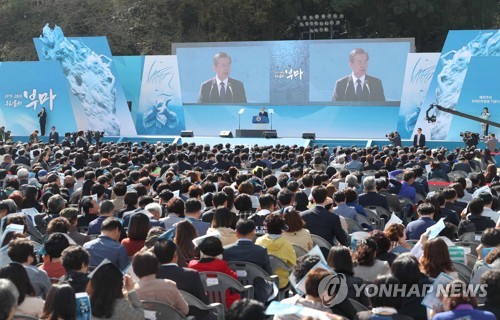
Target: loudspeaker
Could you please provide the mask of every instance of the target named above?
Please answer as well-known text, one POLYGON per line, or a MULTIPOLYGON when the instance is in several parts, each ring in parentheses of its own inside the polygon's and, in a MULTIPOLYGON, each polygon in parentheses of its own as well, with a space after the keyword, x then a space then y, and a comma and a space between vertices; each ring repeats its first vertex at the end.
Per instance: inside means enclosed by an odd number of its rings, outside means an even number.
POLYGON ((180 136, 183 137, 194 137, 193 131, 191 130, 182 130, 180 136))
POLYGON ((302 134, 302 139, 310 139, 315 140, 315 133, 313 132, 305 132, 303 133, 302 134))
POLYGON ((219 136, 219 137, 228 138, 233 138, 233 136, 232 131, 220 131, 219 136))
POLYGON ((277 138, 277 132, 273 130, 274 131, 264 131, 263 133, 263 137, 266 138, 277 138))

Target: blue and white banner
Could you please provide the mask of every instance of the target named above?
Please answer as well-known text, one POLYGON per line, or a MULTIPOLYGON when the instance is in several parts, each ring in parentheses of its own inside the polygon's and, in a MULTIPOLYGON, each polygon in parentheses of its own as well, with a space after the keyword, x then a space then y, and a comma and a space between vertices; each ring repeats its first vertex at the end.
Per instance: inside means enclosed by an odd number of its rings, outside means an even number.
POLYGON ((138 134, 155 135, 174 135, 178 134, 185 129, 184 115, 177 61, 177 56, 145 56, 139 105, 136 117, 136 126, 138 134))
POLYGON ((421 112, 426 110, 423 104, 439 58, 440 53, 409 53, 407 58, 404 82, 397 126, 397 130, 403 139, 408 139, 412 136, 418 117, 421 112))

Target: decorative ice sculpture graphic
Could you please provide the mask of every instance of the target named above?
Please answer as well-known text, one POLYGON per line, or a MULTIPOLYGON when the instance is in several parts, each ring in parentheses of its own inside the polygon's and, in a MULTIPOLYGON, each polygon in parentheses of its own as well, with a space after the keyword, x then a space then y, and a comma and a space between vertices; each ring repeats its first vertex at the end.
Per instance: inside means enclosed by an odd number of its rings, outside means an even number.
MULTIPOLYGON (((441 59, 443 67, 437 78, 436 99, 436 103, 444 107, 452 109, 456 109, 457 104, 471 57, 476 56, 500 56, 500 31, 488 32, 479 35, 459 50, 453 50, 442 55, 441 59)), ((452 115, 444 112, 437 112, 437 121, 431 130, 431 138, 434 140, 445 140, 451 123, 452 115)))
POLYGON ((116 97, 115 78, 110 69, 111 59, 104 55, 100 55, 93 51, 80 41, 67 39, 59 27, 56 25, 52 31, 47 23, 43 29, 43 34, 40 38, 43 45, 43 53, 45 58, 52 61, 59 61, 62 67, 63 71, 71 86, 72 93, 76 95, 80 100, 87 118, 88 129, 98 131, 103 131, 108 135, 120 135, 120 124, 116 117, 116 97))
POLYGON ((167 95, 161 94, 163 95, 158 96, 157 101, 149 109, 143 116, 143 124, 145 128, 149 128, 153 126, 160 128, 166 126, 171 129, 175 128, 179 123, 177 116, 177 114, 169 109, 168 105, 171 100, 169 99, 167 95))

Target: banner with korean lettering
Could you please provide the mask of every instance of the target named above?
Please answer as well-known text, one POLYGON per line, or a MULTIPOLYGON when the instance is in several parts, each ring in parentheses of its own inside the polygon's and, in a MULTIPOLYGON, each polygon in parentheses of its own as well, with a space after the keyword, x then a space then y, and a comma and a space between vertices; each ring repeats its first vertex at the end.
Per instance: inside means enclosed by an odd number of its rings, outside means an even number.
POLYGON ((176 56, 145 56, 139 105, 136 117, 136 127, 138 134, 152 135, 150 134, 173 135, 178 134, 185 129, 184 111, 183 109, 178 67, 176 56))
POLYGON ((40 130, 39 120, 37 116, 43 106, 47 112, 46 125, 46 132, 50 131, 50 126, 55 126, 57 131, 61 133, 75 131, 77 127, 70 99, 70 92, 59 62, 39 62, 3 62, 0 66, 0 124, 4 126, 15 135, 28 135, 36 129, 40 130))
POLYGON ((57 61, 61 64, 63 73, 71 89, 71 96, 72 106, 77 120, 78 128, 84 130, 102 131, 108 136, 136 136, 136 131, 123 89, 121 85, 106 37, 93 37, 71 38, 65 37, 61 29, 57 26, 52 30, 47 24, 43 29, 43 36, 34 40, 36 50, 41 61, 57 61))

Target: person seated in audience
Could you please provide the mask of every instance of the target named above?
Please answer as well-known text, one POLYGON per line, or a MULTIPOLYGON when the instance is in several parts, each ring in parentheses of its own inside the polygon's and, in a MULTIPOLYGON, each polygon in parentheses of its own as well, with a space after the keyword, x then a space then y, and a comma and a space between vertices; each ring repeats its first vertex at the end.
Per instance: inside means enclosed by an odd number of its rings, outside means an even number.
POLYGON ((214 213, 212 222, 210 227, 207 231, 207 235, 212 235, 218 233, 220 234, 220 240, 224 246, 226 246, 234 243, 238 240, 236 236, 235 231, 232 227, 233 221, 233 216, 231 211, 227 207, 221 206, 216 209, 214 213))
MULTIPOLYGON (((176 283, 178 290, 186 291, 197 298, 205 304, 209 304, 208 298, 198 272, 192 269, 179 267, 178 260, 177 247, 173 241, 169 240, 158 240, 153 247, 153 251, 159 262, 161 264, 157 272, 156 278, 161 279, 169 279, 176 283)), ((190 310, 190 315, 194 316, 198 319, 208 320, 214 318, 211 313, 197 310, 190 310)))
POLYGON ((390 267, 387 261, 383 261, 376 259, 377 249, 377 245, 375 241, 371 238, 367 238, 363 243, 359 244, 356 248, 353 259, 355 264, 354 269, 354 276, 361 278, 368 282, 373 282, 378 275, 388 274, 390 271, 390 267))
POLYGON ((239 220, 245 220, 249 217, 254 214, 255 211, 252 206, 252 201, 249 195, 244 193, 240 193, 242 194, 237 195, 234 202, 234 207, 236 208, 237 212, 237 216, 239 220))
POLYGON ((44 298, 46 297, 48 291, 52 285, 46 272, 38 268, 33 264, 35 260, 35 252, 33 244, 29 240, 20 238, 21 239, 16 239, 9 242, 9 247, 7 253, 9 257, 12 261, 23 265, 27 272, 31 284, 34 290, 35 295, 44 298))
POLYGON ((494 196, 489 192, 482 192, 479 194, 479 198, 483 199, 484 205, 482 215, 482 216, 491 218, 495 223, 496 224, 500 219, 500 213, 492 209, 493 200, 494 196))
POLYGON ((398 279, 391 275, 379 275, 374 281, 374 285, 379 287, 377 288, 372 288, 371 291, 377 290, 378 294, 373 294, 373 292, 368 292, 370 303, 372 309, 368 311, 363 311, 359 312, 354 319, 359 320, 379 319, 410 320, 414 318, 403 315, 397 313, 401 305, 401 298, 395 297, 389 292, 381 290, 383 287, 396 286, 400 285, 398 279))
POLYGON ((225 318, 227 320, 263 320, 268 319, 265 313, 266 308, 264 304, 255 300, 245 299, 247 298, 236 301, 227 312, 225 318))
POLYGON ((80 246, 70 246, 63 251, 61 256, 62 264, 66 272, 64 276, 61 278, 61 282, 68 283, 73 289, 75 293, 84 292, 86 291, 86 287, 89 280, 87 275, 90 258, 89 253, 84 249, 80 246))
POLYGON ((92 319, 107 319, 120 320, 124 319, 137 320, 144 320, 144 311, 135 289, 135 283, 129 275, 123 275, 120 269, 112 263, 108 263, 101 266, 94 271, 87 288, 87 292, 90 298, 92 319))
POLYGON ((355 286, 361 286, 365 281, 358 277, 354 276, 354 270, 353 263, 350 251, 347 247, 341 246, 333 246, 330 250, 327 258, 327 262, 330 267, 338 274, 343 274, 345 278, 348 291, 347 297, 356 300, 361 303, 368 307, 368 299, 363 291, 360 297, 356 297, 356 291, 355 286))
POLYGON ((486 299, 484 305, 479 305, 477 309, 481 310, 488 311, 494 314, 498 320, 500 317, 500 270, 494 269, 486 272, 481 276, 480 280, 480 284, 485 285, 486 295, 486 299))
POLYGON ((142 251, 135 254, 133 260, 132 264, 134 272, 139 278, 139 282, 135 284, 135 289, 140 300, 156 301, 170 305, 181 313, 187 316, 189 309, 188 305, 178 290, 175 282, 165 279, 156 279, 156 275, 158 270, 159 262, 155 255, 148 251, 142 251))
POLYGON ((259 210, 255 214, 251 215, 248 219, 253 220, 255 223, 259 234, 264 234, 263 225, 266 218, 270 213, 275 211, 276 205, 276 200, 274 196, 270 194, 264 194, 259 197, 259 210))
POLYGON ((464 319, 471 319, 492 320, 496 319, 495 315, 490 312, 476 309, 477 305, 477 299, 469 293, 469 290, 466 290, 467 284, 460 280, 454 280, 446 285, 446 293, 442 295, 442 301, 444 312, 439 312, 438 310, 434 310, 432 320, 441 320, 464 319))
POLYGON ((411 202, 415 204, 417 202, 416 197, 416 191, 413 185, 415 178, 414 172, 410 170, 406 170, 403 174, 403 182, 400 189, 398 193, 398 197, 403 198, 409 199, 411 202))
MULTIPOLYGON (((61 217, 67 219, 68 223, 69 221, 69 226, 67 234, 76 244, 81 246, 82 245, 91 240, 88 236, 83 234, 78 231, 77 224, 78 210, 74 208, 64 208, 60 213, 61 217)), ((50 222, 49 224, 49 229, 50 227, 50 222)))
POLYGON ((394 252, 389 252, 391 244, 390 240, 389 239, 385 233, 379 230, 376 230, 371 232, 369 237, 375 241, 377 245, 377 250, 376 259, 383 261, 387 261, 391 266, 393 264, 392 263, 397 256, 394 252))
POLYGON ((194 259, 198 257, 198 254, 193 243, 193 239, 197 238, 198 235, 194 226, 190 221, 184 220, 176 224, 175 236, 174 241, 178 247, 180 252, 187 263, 194 259))
MULTIPOLYGON (((267 250, 261 246, 254 244, 255 234, 255 223, 251 220, 239 220, 236 226, 236 236, 239 238, 237 242, 231 245, 224 247, 223 259, 228 262, 239 261, 250 262, 260 267, 271 276, 272 270, 267 250)), ((255 297, 258 301, 265 302, 272 293, 272 287, 261 278, 256 278, 253 284, 255 297)))
POLYGON ((480 245, 476 247, 477 260, 473 268, 473 271, 476 271, 479 267, 483 265, 484 262, 489 263, 485 261, 487 255, 500 246, 500 230, 497 226, 497 228, 491 228, 484 230, 480 240, 480 245))
POLYGON ((458 263, 466 264, 467 259, 465 249, 461 246, 456 245, 453 241, 458 239, 457 227, 453 224, 445 221, 445 227, 438 235, 447 245, 451 260, 458 263))
MULTIPOLYGON (((343 191, 345 195, 346 201, 346 205, 355 209, 357 214, 360 214, 366 217, 367 215, 365 210, 363 206, 359 204, 358 203, 358 195, 355 190, 354 190, 350 188, 345 188, 343 191)), ((331 196, 333 197, 333 192, 331 196)), ((333 188, 333 183, 332 186, 333 188)), ((328 185, 327 188, 328 190, 328 185)))
MULTIPOLYGON (((289 298, 284 299, 279 302, 282 304, 289 304, 301 306, 323 312, 329 314, 332 310, 323 304, 323 302, 320 296, 319 287, 321 281, 327 277, 334 275, 329 271, 317 268, 309 271, 306 276, 305 283, 306 294, 304 298, 299 295, 295 295, 289 298)), ((290 320, 301 319, 300 315, 292 314, 290 315, 275 315, 273 319, 276 320, 290 320)), ((330 319, 343 319, 341 316, 332 315, 327 317, 330 319)))
POLYGON ((389 211, 398 213, 402 211, 402 205, 398 198, 395 194, 390 192, 388 189, 389 186, 388 179, 384 177, 382 178, 383 177, 376 179, 376 187, 378 194, 383 196, 386 197, 388 203, 389 209, 389 211))
POLYGON ((210 227, 210 223, 204 222, 200 220, 201 214, 202 205, 199 199, 193 198, 189 198, 185 203, 185 219, 191 222, 195 229, 198 236, 204 236, 207 232, 210 227))
POLYGON ((468 207, 470 213, 465 220, 461 221, 458 226, 458 234, 461 235, 467 232, 481 232, 488 228, 495 228, 496 224, 491 218, 483 216, 482 213, 484 209, 484 201, 480 198, 475 198, 470 201, 468 207))
POLYGON ((108 200, 104 200, 100 203, 99 208, 99 216, 95 219, 89 223, 87 234, 90 235, 99 235, 101 231, 101 226, 104 220, 105 220, 109 217, 113 217, 115 209, 114 204, 112 201, 108 200))
POLYGON ((361 194, 358 199, 358 203, 363 207, 372 206, 377 206, 382 207, 388 211, 389 211, 389 207, 387 198, 382 195, 378 194, 376 186, 376 181, 375 177, 367 177, 363 180, 363 184, 365 193, 361 194))
POLYGON ((310 232, 323 238, 333 245, 335 237, 341 245, 349 245, 347 236, 341 225, 339 216, 334 214, 325 209, 325 205, 327 198, 327 190, 322 186, 315 186, 311 193, 313 199, 316 206, 312 209, 301 212, 301 217, 305 222, 305 226, 310 232))
POLYGON ((89 252, 90 256, 90 267, 96 267, 105 259, 109 260, 121 270, 124 270, 129 264, 126 248, 118 242, 123 228, 119 219, 111 217, 109 217, 102 223, 101 230, 101 235, 96 239, 90 241, 84 244, 83 248, 89 252))
POLYGON ((449 178, 446 172, 441 168, 441 164, 437 161, 431 161, 430 163, 431 171, 427 173, 427 177, 430 182, 430 180, 441 181, 450 182, 449 178))
POLYGON ((411 292, 412 286, 416 286, 420 291, 424 290, 424 285, 432 284, 432 279, 421 273, 417 258, 409 253, 403 253, 396 258, 391 266, 391 271, 393 276, 396 277, 404 289, 401 293, 402 297, 401 305, 398 309, 398 312, 403 315, 408 316, 414 319, 426 319, 427 315, 427 309, 421 304, 423 297, 416 292, 417 291, 411 292))
POLYGON ((413 221, 408 224, 406 228, 407 232, 407 238, 410 240, 418 240, 423 233, 430 227, 437 223, 433 220, 434 214, 434 207, 430 204, 423 203, 417 207, 417 212, 420 219, 413 221))
POLYGON ((0 318, 3 319, 9 320, 13 319, 16 309, 18 302, 19 293, 16 287, 10 280, 6 279, 0 279, 0 318))
POLYGON ((334 194, 334 198, 333 199, 335 202, 336 207, 333 208, 333 212, 338 215, 343 217, 346 218, 359 222, 357 215, 357 213, 354 207, 350 207, 346 205, 346 200, 344 192, 340 191, 339 191, 334 194))
POLYGON ((181 198, 177 197, 173 197, 173 198, 169 200, 167 204, 168 216, 165 218, 160 219, 160 222, 163 222, 165 225, 165 229, 168 230, 173 227, 173 225, 183 220, 184 219, 184 215, 185 207, 184 202, 181 198))
POLYGON ((302 213, 303 212, 308 210, 309 201, 308 197, 304 192, 300 191, 296 193, 295 192, 293 207, 294 205, 295 210, 302 213))
POLYGON ((75 292, 69 284, 62 283, 60 284, 54 284, 49 291, 43 307, 43 314, 41 317, 42 320, 65 319, 76 319, 76 314, 77 308, 76 301, 75 292))
MULTIPOLYGON (((270 213, 264 222, 264 226, 266 230, 266 234, 260 237, 256 240, 256 244, 260 245, 267 249, 268 254, 278 257, 290 266, 294 266, 296 263, 296 255, 291 242, 286 239, 282 234, 286 227, 283 217, 279 214, 274 214, 270 213)), ((285 270, 281 268, 277 268, 274 273, 279 276, 279 286, 281 290, 287 286, 289 273, 285 270)))
POLYGON ((283 215, 286 226, 288 227, 287 230, 282 233, 283 237, 284 237, 293 244, 302 247, 304 250, 309 251, 313 248, 313 243, 310 231, 304 228, 305 224, 299 212, 292 207, 287 207, 284 211, 283 215))
POLYGON ((386 226, 385 233, 389 239, 391 243, 391 247, 390 247, 389 251, 393 253, 398 254, 409 252, 412 246, 407 242, 406 233, 406 229, 404 225, 399 223, 394 223, 386 226))
MULTIPOLYGON (((238 278, 235 272, 229 268, 226 261, 221 259, 224 250, 220 239, 216 237, 210 236, 202 240, 202 241, 198 246, 200 253, 200 260, 192 260, 188 265, 188 267, 200 272, 213 271, 224 273, 237 280, 238 278)), ((233 302, 240 299, 240 295, 237 293, 232 293, 228 290, 226 293, 226 307, 229 309, 233 302)))
POLYGON ((131 257, 137 252, 143 248, 147 235, 150 226, 150 222, 148 216, 144 213, 140 212, 133 214, 130 218, 130 222, 127 231, 127 238, 123 239, 121 243, 125 248, 129 257, 131 257))
POLYGON ((455 279, 458 279, 458 274, 455 270, 449 254, 448 247, 445 242, 445 241, 440 238, 436 238, 424 242, 423 247, 423 253, 420 259, 420 268, 423 274, 433 278, 437 278, 442 271, 455 279))
POLYGON ((19 293, 19 296, 17 302, 16 315, 24 315, 38 318, 42 315, 44 300, 36 296, 33 288, 31 284, 27 273, 25 269, 21 264, 15 263, 11 263, 4 266, 0 269, 0 278, 8 279, 15 285, 19 293))
POLYGON ((91 196, 83 197, 80 203, 81 210, 83 214, 79 215, 77 219, 78 219, 77 227, 80 229, 88 229, 89 224, 98 217, 99 207, 96 201, 91 196))
POLYGON ((42 258, 44 262, 39 266, 39 269, 44 270, 50 278, 58 278, 62 277, 65 273, 61 260, 61 255, 64 249, 70 246, 67 236, 61 233, 54 233, 49 236, 47 240, 44 244, 45 253, 42 258))

